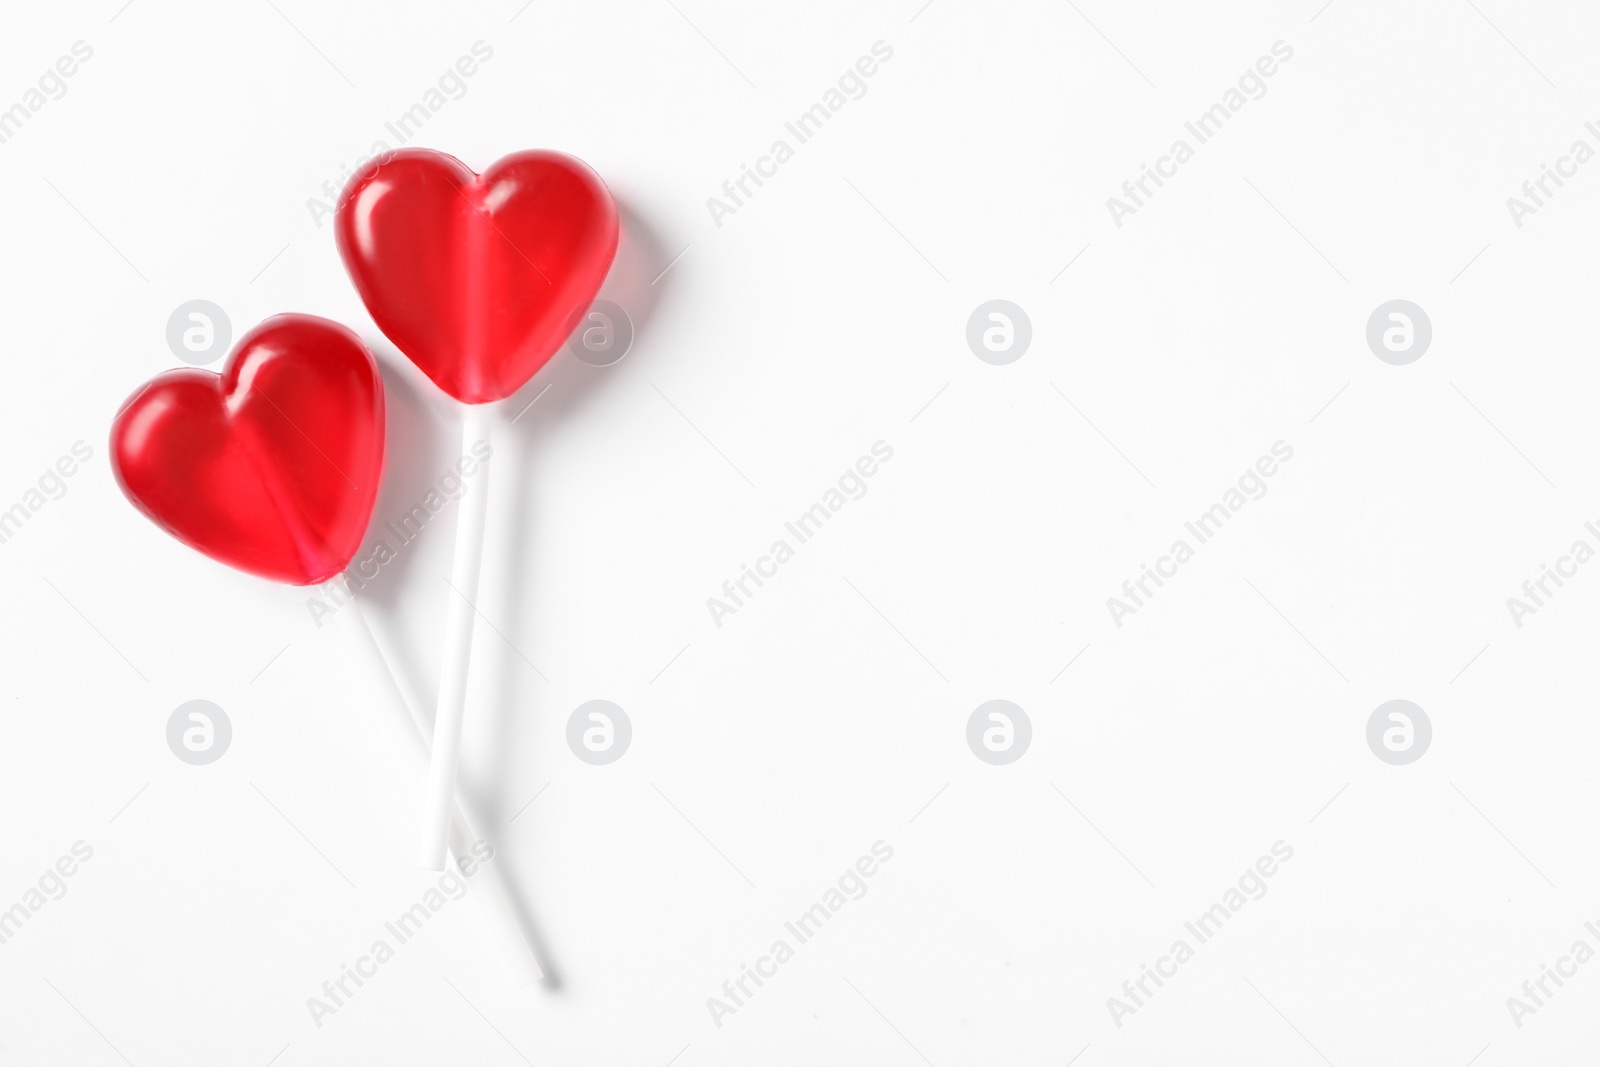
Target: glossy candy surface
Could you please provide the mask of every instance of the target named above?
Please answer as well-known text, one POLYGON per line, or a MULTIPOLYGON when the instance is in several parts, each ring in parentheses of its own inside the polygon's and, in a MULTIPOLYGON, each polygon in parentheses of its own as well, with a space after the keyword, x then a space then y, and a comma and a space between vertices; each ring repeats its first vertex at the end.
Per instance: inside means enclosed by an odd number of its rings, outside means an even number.
POLYGON ((291 313, 266 320, 241 339, 219 375, 198 369, 173 370, 155 377, 125 402, 112 423, 110 450, 113 471, 122 490, 138 508, 175 537, 212 558, 255 575, 296 584, 319 583, 341 572, 355 555, 370 518, 382 473, 385 441, 383 391, 375 360, 355 335, 335 322, 291 313))
POLYGON ((404 149, 388 154, 353 178, 344 192, 336 218, 336 238, 345 266, 376 324, 391 341, 442 389, 464 403, 482 403, 507 397, 523 385, 562 346, 597 293, 615 256, 619 233, 618 211, 603 181, 581 161, 552 151, 524 151, 501 159, 480 176, 449 155, 424 149, 404 149))

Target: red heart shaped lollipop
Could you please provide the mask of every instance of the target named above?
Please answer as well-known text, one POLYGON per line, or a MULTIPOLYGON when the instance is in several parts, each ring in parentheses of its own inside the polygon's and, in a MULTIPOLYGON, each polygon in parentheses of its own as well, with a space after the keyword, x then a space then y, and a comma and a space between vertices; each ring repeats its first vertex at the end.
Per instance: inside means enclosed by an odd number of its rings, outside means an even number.
POLYGON ((507 156, 478 176, 451 155, 423 149, 401 149, 356 176, 346 188, 336 220, 336 239, 347 270, 378 327, 445 392, 466 403, 483 403, 507 397, 523 385, 565 341, 600 288, 616 252, 619 229, 617 209, 603 181, 581 161, 552 151, 528 151, 507 156))
POLYGON ((219 375, 196 369, 172 370, 151 380, 125 403, 113 421, 110 449, 113 471, 126 496, 158 525, 188 545, 221 562, 259 576, 297 584, 319 583, 341 572, 353 557, 368 524, 382 473, 385 437, 382 383, 374 359, 354 334, 336 323, 310 316, 286 314, 266 320, 241 339, 219 375))

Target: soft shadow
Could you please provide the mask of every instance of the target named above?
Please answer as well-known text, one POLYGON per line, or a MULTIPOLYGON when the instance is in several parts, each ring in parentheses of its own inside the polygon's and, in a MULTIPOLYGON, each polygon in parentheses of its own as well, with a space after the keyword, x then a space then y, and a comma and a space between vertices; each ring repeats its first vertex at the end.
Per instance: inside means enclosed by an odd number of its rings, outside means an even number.
POLYGON ((633 321, 635 330, 634 345, 636 350, 663 291, 667 287, 672 271, 662 274, 679 250, 669 250, 662 243, 660 237, 630 205, 619 198, 622 233, 617 257, 597 297, 617 304, 625 309, 633 321))
MULTIPOLYGON (((429 490, 437 488, 447 462, 442 456, 454 457, 448 444, 458 433, 452 422, 453 405, 442 398, 401 353, 379 335, 363 338, 377 358, 385 390, 386 446, 384 475, 369 527, 347 575, 359 581, 359 594, 375 616, 382 617, 392 650, 389 662, 404 693, 424 706, 423 722, 432 724, 434 702, 425 676, 409 665, 430 662, 437 654, 437 635, 423 636, 419 646, 404 625, 392 625, 399 615, 403 592, 412 582, 428 580, 419 570, 418 535, 396 532, 402 518, 422 503, 429 490), (374 551, 381 541, 393 555, 379 565, 374 551), (403 544, 402 535, 413 538, 403 544)), ((422 529, 426 534, 449 509, 445 509, 422 529)))
POLYGON ((437 489, 448 464, 440 457, 453 455, 447 443, 459 436, 454 407, 394 348, 382 339, 367 342, 378 358, 386 396, 386 471, 360 559, 368 554, 380 539, 395 552, 395 558, 382 565, 376 577, 365 581, 363 593, 389 613, 395 611, 417 564, 414 543, 402 544, 393 529, 413 507, 420 506, 429 490, 437 489))

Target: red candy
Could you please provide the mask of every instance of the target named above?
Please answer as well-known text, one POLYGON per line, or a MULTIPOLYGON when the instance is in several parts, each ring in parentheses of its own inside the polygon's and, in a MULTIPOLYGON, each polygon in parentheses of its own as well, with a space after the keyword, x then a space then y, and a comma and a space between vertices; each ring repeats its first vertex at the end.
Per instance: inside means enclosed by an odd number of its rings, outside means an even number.
POLYGON ((113 421, 110 450, 113 471, 126 496, 158 525, 183 542, 218 561, 259 576, 296 584, 319 583, 340 573, 355 554, 369 521, 382 473, 385 437, 382 383, 372 356, 353 333, 336 323, 310 316, 286 314, 267 319, 239 341, 220 375, 196 369, 173 370, 157 376, 126 401, 113 421))
POLYGON ((523 385, 562 345, 598 292, 616 252, 619 230, 617 209, 603 181, 581 161, 552 151, 526 151, 505 157, 479 176, 450 155, 423 149, 401 149, 356 176, 346 189, 336 219, 336 239, 348 272, 375 322, 387 337, 443 390, 465 403, 483 403, 507 397, 523 385))

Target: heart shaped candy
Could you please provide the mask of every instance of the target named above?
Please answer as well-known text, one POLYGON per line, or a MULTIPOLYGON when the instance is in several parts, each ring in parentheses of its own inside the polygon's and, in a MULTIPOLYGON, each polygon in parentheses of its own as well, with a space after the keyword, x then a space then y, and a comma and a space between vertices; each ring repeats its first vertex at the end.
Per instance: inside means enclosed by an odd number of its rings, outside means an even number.
POLYGON ((445 392, 468 404, 505 398, 523 385, 562 346, 597 293, 615 256, 619 234, 618 211, 603 181, 581 161, 552 151, 527 151, 504 157, 479 176, 450 155, 424 149, 404 149, 385 155, 349 182, 336 218, 336 240, 348 272, 378 327, 445 392))
POLYGON ((341 572, 355 555, 370 518, 382 472, 385 441, 383 391, 375 360, 353 333, 336 323, 310 316, 286 314, 266 320, 241 339, 219 375, 192 368, 159 374, 125 402, 113 421, 110 449, 113 471, 123 491, 138 508, 175 537, 220 562, 263 577, 298 584, 319 583, 341 572))

